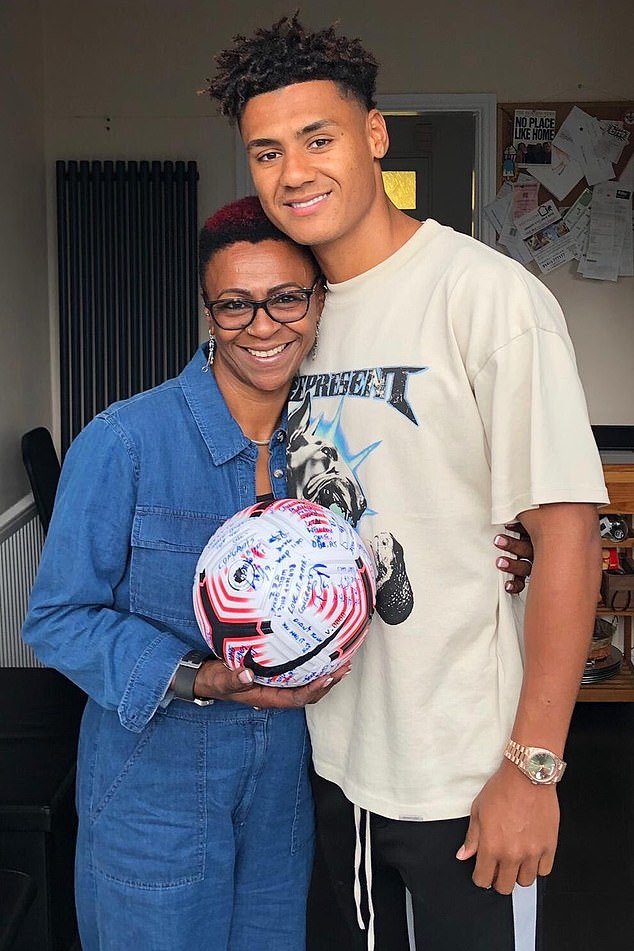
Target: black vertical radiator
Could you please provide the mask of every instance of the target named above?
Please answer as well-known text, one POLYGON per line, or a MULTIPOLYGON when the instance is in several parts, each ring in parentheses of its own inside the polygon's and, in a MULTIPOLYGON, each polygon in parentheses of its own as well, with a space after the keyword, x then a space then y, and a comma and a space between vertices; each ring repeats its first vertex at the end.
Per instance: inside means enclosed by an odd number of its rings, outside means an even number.
POLYGON ((110 403, 149 388, 179 373, 198 344, 197 269, 197 168, 195 162, 60 161, 56 163, 59 302, 60 396, 62 454, 85 424, 110 403))

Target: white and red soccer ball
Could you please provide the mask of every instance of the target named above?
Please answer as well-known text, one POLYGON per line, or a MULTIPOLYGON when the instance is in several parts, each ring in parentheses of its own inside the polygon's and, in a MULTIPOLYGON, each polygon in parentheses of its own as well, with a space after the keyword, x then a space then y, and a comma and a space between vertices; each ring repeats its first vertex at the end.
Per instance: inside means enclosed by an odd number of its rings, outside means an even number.
POLYGON ((300 686, 333 671, 352 656, 364 639, 373 614, 376 594, 374 561, 356 531, 347 522, 322 506, 304 500, 288 499, 257 503, 233 516, 210 538, 198 561, 193 594, 195 615, 203 637, 215 655, 233 669, 242 666, 251 669, 257 683, 278 687, 300 686))

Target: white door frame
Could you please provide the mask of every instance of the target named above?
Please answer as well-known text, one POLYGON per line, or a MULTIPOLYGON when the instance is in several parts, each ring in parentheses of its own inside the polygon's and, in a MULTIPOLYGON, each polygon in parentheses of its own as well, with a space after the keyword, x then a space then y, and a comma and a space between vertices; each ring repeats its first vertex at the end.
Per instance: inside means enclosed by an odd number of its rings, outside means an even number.
MULTIPOLYGON (((413 114, 439 112, 471 112, 475 120, 475 165, 474 230, 476 238, 491 246, 495 246, 495 231, 484 215, 483 208, 495 198, 496 136, 496 95, 491 93, 462 94, 402 94, 377 96, 377 105, 381 111, 390 114, 413 114)), ((237 124, 235 139, 236 170, 236 198, 255 192, 250 175, 246 155, 237 124)))

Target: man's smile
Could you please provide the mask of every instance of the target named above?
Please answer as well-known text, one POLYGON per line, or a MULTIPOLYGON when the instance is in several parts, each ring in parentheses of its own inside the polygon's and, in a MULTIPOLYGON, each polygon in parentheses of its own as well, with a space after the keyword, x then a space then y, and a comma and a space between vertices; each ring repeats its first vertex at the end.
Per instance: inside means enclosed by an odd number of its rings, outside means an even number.
POLYGON ((285 202, 287 206, 295 210, 299 210, 310 209, 320 204, 330 196, 330 192, 324 192, 312 197, 301 199, 293 200, 285 202))

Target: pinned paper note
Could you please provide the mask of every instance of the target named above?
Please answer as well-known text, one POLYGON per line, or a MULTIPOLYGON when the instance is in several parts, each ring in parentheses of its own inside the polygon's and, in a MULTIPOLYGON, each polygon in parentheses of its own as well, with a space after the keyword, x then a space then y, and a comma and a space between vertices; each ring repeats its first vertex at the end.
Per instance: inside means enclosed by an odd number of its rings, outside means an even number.
POLYGON ((581 165, 571 156, 553 144, 552 151, 552 160, 551 165, 535 166, 531 168, 531 174, 552 194, 561 202, 583 178, 583 171, 581 165))
MULTIPOLYGON (((579 271, 587 278, 612 281, 616 281, 620 274, 623 249, 626 239, 626 231, 631 231, 632 211, 632 191, 612 182, 594 186, 586 252, 579 266, 579 271)), ((624 261, 624 267, 629 270, 629 262, 624 261)))
POLYGON ((533 211, 515 220, 515 224, 521 237, 525 239, 540 231, 548 225, 557 221, 562 217, 553 200, 549 200, 541 205, 533 211))
POLYGON ((553 145, 565 152, 578 163, 589 185, 594 185, 610 180, 614 178, 614 169, 609 159, 603 157, 602 148, 603 130, 598 120, 585 112, 578 107, 574 106, 560 127, 553 141, 553 145))

